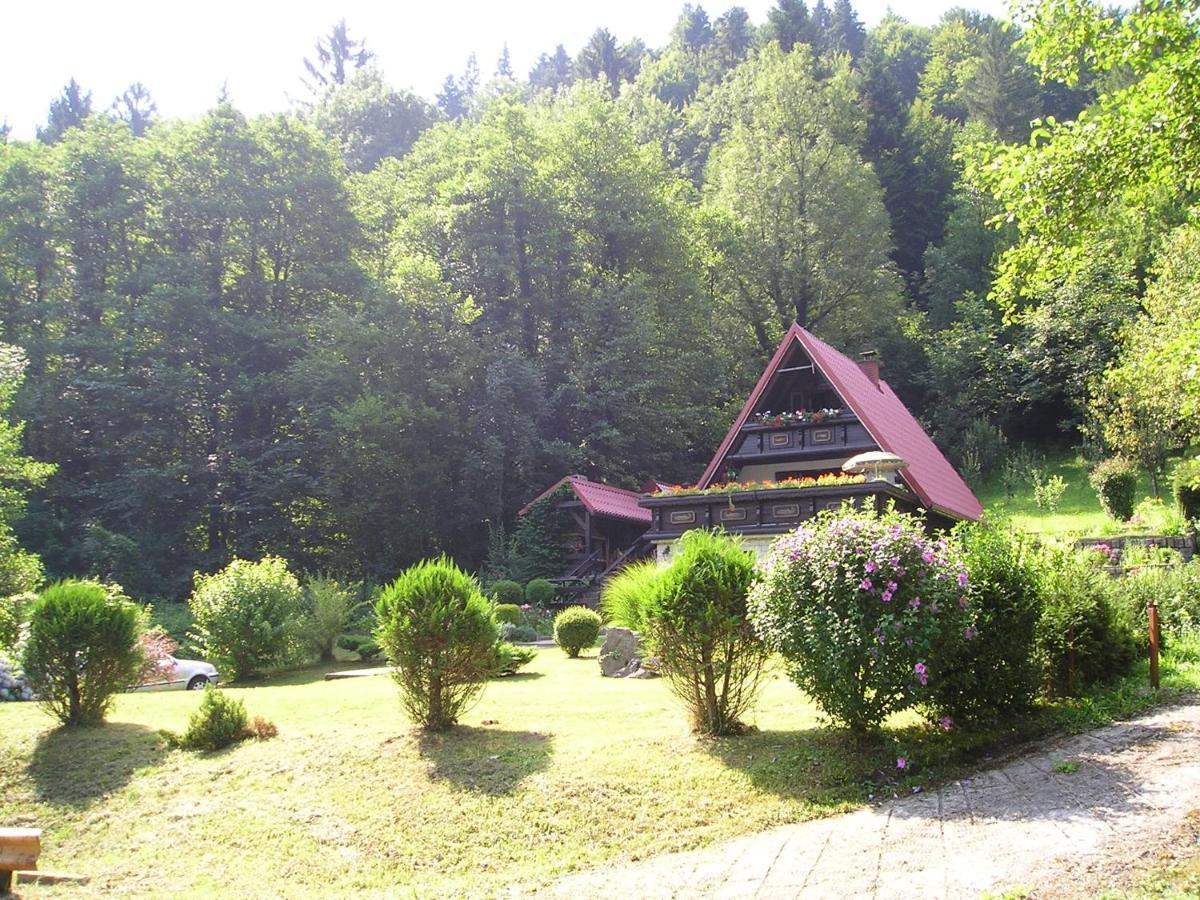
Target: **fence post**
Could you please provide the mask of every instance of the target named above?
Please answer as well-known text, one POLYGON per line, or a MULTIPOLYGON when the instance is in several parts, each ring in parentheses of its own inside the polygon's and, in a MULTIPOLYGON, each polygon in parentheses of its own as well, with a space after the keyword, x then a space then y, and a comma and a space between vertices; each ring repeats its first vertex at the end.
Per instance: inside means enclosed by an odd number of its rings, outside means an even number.
POLYGON ((1148 605, 1150 637, 1150 684, 1153 689, 1158 690, 1160 684, 1159 673, 1159 654, 1160 644, 1158 608, 1156 603, 1152 602, 1148 605))

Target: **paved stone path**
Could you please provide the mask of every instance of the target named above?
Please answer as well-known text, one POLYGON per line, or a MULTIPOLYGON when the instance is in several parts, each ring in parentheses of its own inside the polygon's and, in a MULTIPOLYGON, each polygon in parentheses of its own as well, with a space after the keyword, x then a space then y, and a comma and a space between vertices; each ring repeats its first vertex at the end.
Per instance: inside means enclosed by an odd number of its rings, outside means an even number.
POLYGON ((1049 744, 1005 765, 924 794, 913 795, 845 815, 774 829, 701 850, 668 855, 616 868, 581 873, 558 882, 545 892, 547 896, 642 898, 779 898, 790 897, 959 898, 1049 883, 1064 863, 1106 854, 1133 853, 1181 826, 1189 811, 1200 808, 1200 705, 1189 705, 1049 744), (1064 760, 1079 764, 1072 773, 1055 769, 1064 760))

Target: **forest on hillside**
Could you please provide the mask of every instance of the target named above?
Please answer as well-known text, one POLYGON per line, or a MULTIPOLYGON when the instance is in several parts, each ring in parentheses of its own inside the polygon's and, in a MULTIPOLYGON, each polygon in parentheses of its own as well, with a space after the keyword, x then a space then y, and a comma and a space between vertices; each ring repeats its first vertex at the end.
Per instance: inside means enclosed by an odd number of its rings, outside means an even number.
POLYGON ((73 79, 53 102, 36 140, 0 142, 0 343, 0 401, 12 423, 0 426, 0 596, 26 588, 45 573, 108 575, 138 596, 182 596, 194 572, 273 552, 304 568, 386 579, 414 560, 444 551, 472 567, 521 505, 568 471, 634 488, 648 478, 694 481, 787 325, 796 320, 846 352, 878 350, 887 378, 970 479, 986 478, 1018 444, 1084 443, 1093 457, 1122 452, 1154 472, 1200 432, 1200 233, 1192 210, 1200 165, 1200 76, 1195 1, 1147 0, 1120 14, 1086 0, 1027 2, 1010 25, 962 8, 923 28, 891 15, 865 30, 848 0, 779 0, 761 23, 736 6, 712 20, 700 5, 685 4, 666 47, 597 31, 575 57, 550 47, 526 76, 514 72, 506 52, 488 75, 472 57, 431 102, 390 85, 370 53, 370 38, 339 22, 296 67, 309 99, 278 115, 248 118, 224 97, 197 121, 162 120, 141 83, 106 108, 73 79))

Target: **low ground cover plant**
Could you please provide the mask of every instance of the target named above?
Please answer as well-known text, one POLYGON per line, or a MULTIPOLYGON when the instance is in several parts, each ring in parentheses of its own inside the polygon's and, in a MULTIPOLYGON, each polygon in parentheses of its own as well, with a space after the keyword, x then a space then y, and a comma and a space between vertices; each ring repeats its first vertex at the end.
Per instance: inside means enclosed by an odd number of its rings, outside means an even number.
POLYGON ((494 646, 493 651, 492 674, 498 676, 504 676, 516 674, 520 669, 532 662, 536 655, 536 651, 528 647, 518 647, 504 640, 499 640, 494 646))
POLYGON ((36 598, 29 612, 29 636, 24 648, 22 666, 29 685, 43 707, 67 727, 101 723, 115 695, 136 684, 145 662, 137 641, 144 625, 143 611, 116 589, 96 582, 69 580, 50 585, 36 598))
POLYGON ((553 626, 555 642, 572 658, 577 658, 583 650, 594 645, 598 637, 602 621, 598 613, 586 607, 577 606, 564 609, 555 617, 553 626))
POLYGON ((951 643, 974 639, 966 568, 956 547, 947 538, 929 538, 920 519, 893 511, 880 516, 847 508, 824 512, 774 543, 749 598, 750 618, 766 644, 784 657, 790 677, 836 722, 858 732, 877 729, 888 715, 933 699, 933 686, 929 682, 941 664, 940 656, 951 643))
POLYGON ((250 719, 242 701, 234 698, 210 684, 205 690, 199 705, 189 718, 188 726, 182 734, 162 732, 169 745, 183 749, 205 752, 216 752, 247 739, 266 740, 277 736, 278 730, 274 723, 260 716, 250 719))
POLYGON ((454 724, 465 708, 480 694, 488 677, 493 673, 499 631, 492 614, 492 604, 483 594, 478 581, 444 557, 421 562, 404 571, 394 583, 382 590, 376 604, 376 638, 393 667, 403 706, 413 721, 430 731, 444 730, 454 724))
POLYGON ((252 677, 293 660, 302 642, 304 622, 301 587, 282 558, 266 557, 260 561, 234 560, 223 571, 210 575, 197 575, 189 604, 194 618, 193 635, 200 651, 222 671, 223 677, 233 681, 252 677))

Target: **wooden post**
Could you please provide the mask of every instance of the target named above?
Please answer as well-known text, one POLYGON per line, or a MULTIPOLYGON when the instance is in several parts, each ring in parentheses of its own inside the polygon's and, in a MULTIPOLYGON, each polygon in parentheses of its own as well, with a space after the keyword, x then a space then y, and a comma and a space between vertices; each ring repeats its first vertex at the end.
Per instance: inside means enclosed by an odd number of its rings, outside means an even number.
POLYGON ((1158 609, 1156 603, 1152 602, 1148 605, 1150 637, 1150 658, 1149 662, 1150 672, 1150 686, 1156 690, 1160 687, 1159 658, 1160 642, 1158 609))

